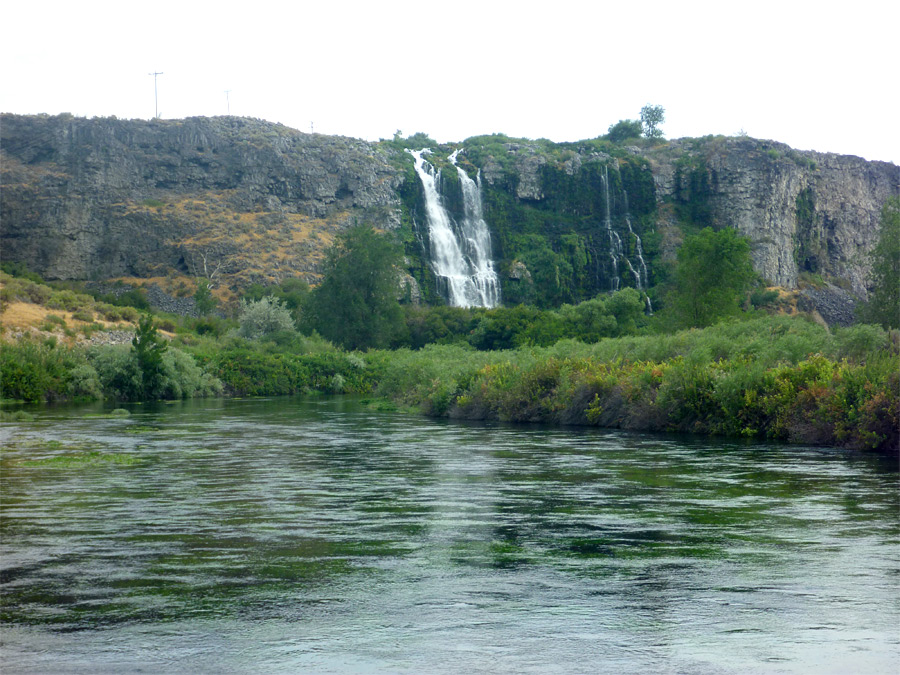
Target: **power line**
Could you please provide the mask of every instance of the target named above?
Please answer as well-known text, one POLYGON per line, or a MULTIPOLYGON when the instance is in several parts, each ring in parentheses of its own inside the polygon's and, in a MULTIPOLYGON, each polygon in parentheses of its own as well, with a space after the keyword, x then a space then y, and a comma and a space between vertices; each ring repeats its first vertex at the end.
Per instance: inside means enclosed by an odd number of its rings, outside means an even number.
POLYGON ((161 72, 148 73, 154 77, 154 84, 155 106, 155 118, 159 118, 158 107, 158 99, 157 80, 157 76, 165 73, 161 72))

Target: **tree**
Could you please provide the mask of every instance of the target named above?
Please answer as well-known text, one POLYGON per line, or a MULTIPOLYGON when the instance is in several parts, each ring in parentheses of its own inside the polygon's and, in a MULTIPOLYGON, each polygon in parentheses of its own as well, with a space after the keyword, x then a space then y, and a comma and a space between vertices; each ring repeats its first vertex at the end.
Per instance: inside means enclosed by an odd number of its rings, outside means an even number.
POLYGON ((610 125, 607 136, 608 140, 617 143, 633 138, 639 138, 642 133, 642 123, 638 120, 621 120, 615 124, 610 125))
POLYGON ((392 337, 403 324, 401 307, 397 298, 399 288, 396 269, 402 263, 402 254, 398 245, 390 235, 377 233, 373 228, 363 225, 354 227, 341 233, 326 255, 323 281, 312 293, 311 303, 312 325, 325 337, 349 349, 379 348, 388 346, 392 337))
POLYGON ((869 300, 862 313, 862 318, 867 321, 879 324, 886 328, 900 328, 900 197, 892 197, 885 202, 881 214, 881 225, 878 242, 870 254, 870 259, 872 264, 869 300))
POLYGON ((640 116, 643 127, 644 135, 650 139, 659 139, 663 137, 663 133, 660 127, 665 121, 665 112, 663 106, 647 104, 641 110, 640 116))
POLYGON ((197 311, 202 316, 208 316, 216 307, 218 301, 212 293, 210 287, 209 280, 205 279, 199 279, 197 283, 197 288, 193 297, 197 311))
POLYGON ((749 241, 731 228, 715 231, 706 227, 698 235, 686 237, 677 254, 677 265, 675 271, 675 286, 669 298, 672 311, 680 325, 691 327, 706 327, 725 317, 739 313, 741 302, 756 280, 756 274, 752 266, 749 241))
POLYGON ((159 334, 151 316, 147 312, 139 321, 138 328, 132 341, 132 351, 139 367, 141 380, 141 397, 145 400, 155 399, 161 391, 164 377, 163 355, 166 351, 168 346, 166 340, 159 334))

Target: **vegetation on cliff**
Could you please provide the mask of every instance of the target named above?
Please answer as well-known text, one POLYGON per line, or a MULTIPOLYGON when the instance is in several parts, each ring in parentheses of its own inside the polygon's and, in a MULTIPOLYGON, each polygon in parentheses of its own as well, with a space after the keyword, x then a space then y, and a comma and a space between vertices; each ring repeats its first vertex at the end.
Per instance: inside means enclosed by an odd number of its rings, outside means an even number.
POLYGON ((878 242, 872 252, 872 292, 868 302, 863 311, 863 318, 888 328, 900 328, 900 197, 887 200, 882 211, 882 224, 878 242))

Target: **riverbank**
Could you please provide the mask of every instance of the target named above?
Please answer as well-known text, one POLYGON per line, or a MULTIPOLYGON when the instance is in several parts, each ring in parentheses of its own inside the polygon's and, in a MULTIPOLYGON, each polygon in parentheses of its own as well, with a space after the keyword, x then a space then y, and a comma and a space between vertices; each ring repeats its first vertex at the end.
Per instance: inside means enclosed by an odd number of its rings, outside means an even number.
MULTIPOLYGON (((850 448, 896 454, 900 445, 900 354, 896 336, 874 326, 856 326, 831 332, 813 322, 783 317, 769 317, 668 334, 601 340, 591 344, 565 339, 550 347, 481 352, 462 345, 431 345, 419 350, 344 352, 319 341, 308 340, 306 353, 286 352, 245 340, 192 340, 168 349, 165 399, 205 396, 262 396, 331 393, 371 394, 434 417, 608 427, 635 430, 688 432, 850 448)), ((74 398, 127 399, 137 391, 127 347, 65 347, 27 341, 5 344, 0 362, 5 395, 32 401, 74 398)))
POLYGON ((860 326, 830 333, 813 323, 783 319, 762 319, 667 335, 606 340, 590 345, 565 340, 548 349, 479 354, 480 362, 471 363, 471 355, 449 348, 426 348, 417 353, 395 354, 377 392, 404 404, 418 406, 429 415, 451 418, 593 426, 652 431, 670 431, 758 438, 794 443, 835 446, 898 454, 900 419, 900 363, 895 338, 872 326, 860 326))

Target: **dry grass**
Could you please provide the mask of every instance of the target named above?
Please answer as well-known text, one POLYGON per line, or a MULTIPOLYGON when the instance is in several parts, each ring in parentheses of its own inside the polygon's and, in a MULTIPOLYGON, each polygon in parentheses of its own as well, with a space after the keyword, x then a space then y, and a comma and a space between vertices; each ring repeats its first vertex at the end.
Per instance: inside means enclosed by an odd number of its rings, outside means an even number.
POLYGON ((44 306, 25 302, 16 301, 7 304, 5 309, 0 316, 0 324, 4 337, 8 339, 18 333, 27 333, 45 336, 55 336, 60 342, 72 344, 85 336, 81 330, 85 326, 93 325, 108 329, 114 329, 122 327, 130 328, 135 325, 129 321, 114 322, 106 321, 101 315, 94 313, 94 322, 89 322, 75 319, 72 312, 48 308, 44 306), (53 324, 53 330, 46 330, 42 328, 50 324, 48 318, 51 314, 65 320, 65 326, 75 335, 67 335, 62 325, 53 324))

